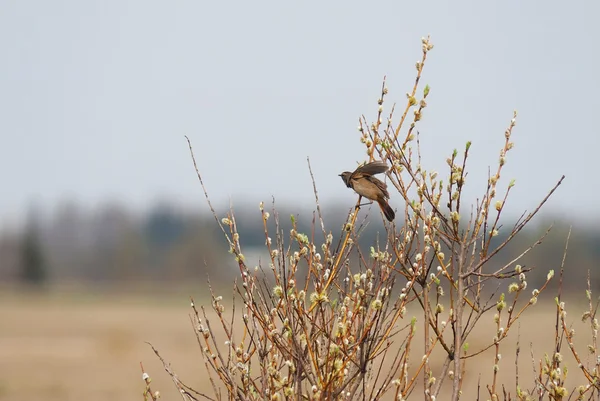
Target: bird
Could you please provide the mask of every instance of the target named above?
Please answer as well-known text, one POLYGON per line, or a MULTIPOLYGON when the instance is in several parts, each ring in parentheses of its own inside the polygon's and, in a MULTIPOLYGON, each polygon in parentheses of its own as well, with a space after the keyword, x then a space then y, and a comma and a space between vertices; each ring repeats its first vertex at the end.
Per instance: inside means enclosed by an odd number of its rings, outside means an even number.
POLYGON ((395 217, 394 211, 388 203, 389 195, 386 184, 372 175, 388 172, 388 165, 383 161, 374 161, 358 167, 354 172, 345 171, 339 175, 342 179, 347 187, 352 189, 358 194, 372 201, 376 201, 379 205, 381 209, 388 221, 393 221, 395 217))

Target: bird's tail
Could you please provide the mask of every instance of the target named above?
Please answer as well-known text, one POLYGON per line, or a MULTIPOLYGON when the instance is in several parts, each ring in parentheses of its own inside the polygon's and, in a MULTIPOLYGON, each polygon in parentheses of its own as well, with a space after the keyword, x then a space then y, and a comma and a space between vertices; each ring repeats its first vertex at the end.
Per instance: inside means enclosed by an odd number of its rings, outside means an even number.
POLYGON ((392 209, 387 201, 383 199, 376 200, 385 216, 390 222, 394 220, 395 216, 395 213, 393 209, 392 209))

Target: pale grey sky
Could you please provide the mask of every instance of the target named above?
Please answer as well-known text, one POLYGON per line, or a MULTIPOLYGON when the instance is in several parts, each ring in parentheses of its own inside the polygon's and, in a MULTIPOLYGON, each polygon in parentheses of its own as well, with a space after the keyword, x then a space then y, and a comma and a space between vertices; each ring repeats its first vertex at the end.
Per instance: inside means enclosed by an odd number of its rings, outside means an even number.
POLYGON ((393 100, 403 104, 415 77, 414 63, 420 58, 420 38, 430 33, 434 44, 422 80, 432 88, 420 130, 427 169, 441 169, 452 149, 473 140, 469 185, 472 196, 484 189, 487 166, 495 161, 514 108, 520 112, 504 179, 517 178, 511 211, 530 210, 563 173, 568 177, 547 209, 573 217, 598 216, 597 158, 600 69, 598 52, 600 3, 592 1, 545 1, 311 2, 133 1, 4 0, 0 6, 0 180, 0 222, 23 214, 32 200, 49 208, 68 198, 93 206, 108 200, 120 200, 134 208, 145 208, 162 198, 207 211, 194 174, 183 134, 189 135, 210 192, 216 202, 232 199, 237 204, 265 200, 298 201, 310 207, 313 195, 305 157, 310 156, 322 200, 355 200, 336 174, 353 167, 365 155, 355 127, 361 113, 374 120, 382 77, 388 75, 388 108, 393 100))

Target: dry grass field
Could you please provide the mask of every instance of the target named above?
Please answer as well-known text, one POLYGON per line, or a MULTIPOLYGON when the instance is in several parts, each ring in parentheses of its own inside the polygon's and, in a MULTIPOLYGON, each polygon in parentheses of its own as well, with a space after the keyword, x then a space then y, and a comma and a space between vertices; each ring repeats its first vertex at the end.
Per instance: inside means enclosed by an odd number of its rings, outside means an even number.
MULTIPOLYGON (((182 380, 193 387, 209 392, 208 382, 188 316, 189 309, 188 290, 178 295, 137 295, 86 293, 19 294, 4 290, 0 294, 0 400, 20 401, 41 400, 55 401, 80 400, 142 400, 143 383, 139 364, 141 360, 153 380, 153 389, 162 391, 162 399, 174 400, 180 398, 169 378, 145 341, 152 342, 179 375, 182 380)), ((552 353, 554 334, 555 312, 549 293, 545 303, 541 302, 521 321, 521 350, 519 374, 522 387, 531 389, 532 365, 530 342, 537 359, 543 358, 544 352, 552 353)), ((482 399, 488 399, 485 388, 492 374, 492 353, 488 352, 472 361, 467 370, 464 399, 474 399, 480 374, 482 399)), ((515 344, 517 331, 516 326, 511 338, 502 344, 500 370, 502 382, 514 393, 515 373, 515 344)), ((574 322, 580 351, 585 356, 590 330, 582 326, 580 318, 584 306, 580 301, 567 304, 569 320, 574 322)), ((493 335, 492 314, 484 327, 474 334, 470 344, 471 352, 490 341, 493 335)), ((573 386, 582 383, 576 364, 565 346, 563 352, 573 386)), ((422 399, 416 392, 414 399, 422 399)))

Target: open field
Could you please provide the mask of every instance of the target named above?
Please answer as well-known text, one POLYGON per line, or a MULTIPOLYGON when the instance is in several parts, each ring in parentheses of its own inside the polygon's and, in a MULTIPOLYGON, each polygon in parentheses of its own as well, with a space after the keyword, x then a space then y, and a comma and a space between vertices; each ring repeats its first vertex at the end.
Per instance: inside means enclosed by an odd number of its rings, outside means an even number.
MULTIPOLYGON (((153 379, 152 388, 161 391, 163 399, 175 400, 180 398, 169 378, 145 341, 152 341, 184 382, 196 388, 209 389, 195 337, 188 317, 189 293, 199 298, 198 292, 183 292, 179 295, 149 296, 136 296, 117 294, 24 295, 2 291, 0 298, 0 400, 22 401, 37 400, 61 401, 74 400, 141 400, 144 387, 139 362, 143 362, 146 370, 153 379)), ((537 361, 546 352, 551 353, 554 339, 555 314, 553 304, 546 296, 547 303, 541 303, 521 321, 521 333, 520 380, 523 388, 531 388, 532 366, 530 352, 531 341, 537 361)), ((467 368, 464 399, 471 399, 476 392, 478 378, 481 373, 482 398, 486 400, 485 387, 491 377, 493 353, 489 352, 473 360, 467 368)), ((516 326, 512 337, 502 344, 501 380, 514 395, 515 371, 515 344, 517 331, 516 326)), ((582 304, 576 305, 567 303, 569 320, 574 322, 581 355, 587 358, 586 351, 590 330, 581 325, 582 304)), ((492 313, 490 314, 485 328, 473 334, 470 344, 471 352, 490 341, 493 335, 492 313)), ((562 353, 569 368, 572 385, 583 383, 576 364, 567 347, 563 347, 562 353)), ((433 369, 439 366, 433 357, 433 369)), ((421 359, 415 355, 414 364, 421 359)), ((414 399, 422 399, 416 393, 414 399)))

